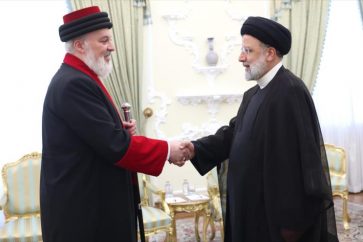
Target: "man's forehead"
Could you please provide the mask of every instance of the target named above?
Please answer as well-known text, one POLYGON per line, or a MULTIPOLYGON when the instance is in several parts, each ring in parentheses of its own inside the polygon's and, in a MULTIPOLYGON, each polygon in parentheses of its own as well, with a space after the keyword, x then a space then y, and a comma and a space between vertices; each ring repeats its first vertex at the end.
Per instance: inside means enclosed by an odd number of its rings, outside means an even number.
POLYGON ((242 36, 242 45, 258 45, 262 42, 261 41, 254 37, 250 35, 246 34, 242 36))
POLYGON ((110 29, 105 28, 103 29, 98 30, 88 33, 88 37, 93 38, 98 38, 107 37, 111 38, 112 37, 112 33, 110 29))

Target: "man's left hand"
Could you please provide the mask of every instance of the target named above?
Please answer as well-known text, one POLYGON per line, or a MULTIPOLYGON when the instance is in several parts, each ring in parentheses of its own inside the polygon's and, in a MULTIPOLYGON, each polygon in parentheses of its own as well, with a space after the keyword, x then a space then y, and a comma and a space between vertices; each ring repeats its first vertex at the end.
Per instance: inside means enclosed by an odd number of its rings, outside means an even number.
POLYGON ((137 126, 136 125, 136 121, 135 119, 131 119, 129 122, 123 121, 123 125, 126 130, 128 130, 129 134, 132 135, 136 135, 137 126))

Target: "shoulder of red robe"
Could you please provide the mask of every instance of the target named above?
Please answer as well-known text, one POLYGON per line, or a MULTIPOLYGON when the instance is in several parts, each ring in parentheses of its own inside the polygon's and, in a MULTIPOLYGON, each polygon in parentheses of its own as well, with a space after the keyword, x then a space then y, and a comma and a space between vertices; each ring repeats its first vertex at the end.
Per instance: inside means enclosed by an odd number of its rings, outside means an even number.
POLYGON ((118 166, 131 171, 144 173, 149 175, 158 176, 162 171, 165 163, 167 159, 168 151, 168 145, 167 141, 155 139, 148 138, 143 136, 131 136, 131 140, 128 149, 122 159, 116 162, 116 166, 118 166))

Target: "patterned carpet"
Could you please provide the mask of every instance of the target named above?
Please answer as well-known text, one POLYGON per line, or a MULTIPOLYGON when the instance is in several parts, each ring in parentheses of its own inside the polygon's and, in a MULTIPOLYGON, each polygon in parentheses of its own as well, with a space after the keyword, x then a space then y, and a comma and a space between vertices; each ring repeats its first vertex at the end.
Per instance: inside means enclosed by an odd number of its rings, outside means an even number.
MULTIPOLYGON (((353 203, 349 202, 348 207, 349 214, 351 218, 351 222, 349 223, 350 229, 345 231, 343 227, 342 216, 342 203, 340 199, 335 199, 335 208, 338 234, 340 242, 363 242, 363 205, 353 203)), ((178 242, 195 242, 194 222, 193 218, 185 218, 177 220, 177 238, 178 242)), ((150 242, 160 242, 164 241, 165 235, 163 234, 159 234, 150 238, 150 242)), ((216 235, 213 241, 216 242, 221 242, 220 226, 217 222, 216 227, 216 235)), ((200 221, 199 229, 201 238, 202 236, 202 221, 200 221)), ((208 228, 208 238, 210 235, 210 228, 208 228)))
MULTIPOLYGON (((177 241, 180 242, 196 242, 194 226, 194 218, 183 218, 181 219, 177 219, 176 223, 177 231, 177 241)), ((150 238, 149 242, 163 242, 165 239, 165 235, 164 233, 160 233, 151 237, 150 238)), ((216 228, 216 232, 214 240, 210 240, 216 242, 220 242, 222 241, 220 231, 220 227, 219 223, 215 223, 216 228)), ((201 239, 202 241, 202 238, 203 218, 200 218, 199 223, 199 234, 201 239)), ((211 230, 209 226, 207 232, 208 238, 209 238, 211 234, 211 230)))
POLYGON ((351 221, 349 224, 350 228, 346 231, 343 226, 342 215, 342 201, 337 199, 334 201, 335 205, 335 209, 337 226, 338 234, 340 242, 362 242, 363 240, 363 205, 354 203, 348 202, 348 212, 351 219, 351 221))

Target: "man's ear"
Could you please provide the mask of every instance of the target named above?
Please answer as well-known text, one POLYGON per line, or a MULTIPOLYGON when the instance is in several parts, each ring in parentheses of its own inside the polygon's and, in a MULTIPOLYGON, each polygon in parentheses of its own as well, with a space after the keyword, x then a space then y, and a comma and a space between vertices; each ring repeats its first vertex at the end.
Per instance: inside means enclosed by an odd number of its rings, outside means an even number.
POLYGON ((277 57, 277 53, 275 48, 271 47, 269 47, 267 51, 267 61, 272 61, 277 57))
POLYGON ((82 53, 82 54, 85 53, 85 44, 83 39, 78 39, 74 40, 73 44, 74 48, 77 52, 82 53))

